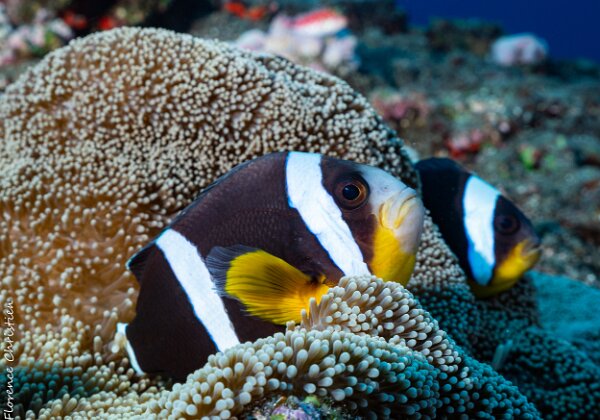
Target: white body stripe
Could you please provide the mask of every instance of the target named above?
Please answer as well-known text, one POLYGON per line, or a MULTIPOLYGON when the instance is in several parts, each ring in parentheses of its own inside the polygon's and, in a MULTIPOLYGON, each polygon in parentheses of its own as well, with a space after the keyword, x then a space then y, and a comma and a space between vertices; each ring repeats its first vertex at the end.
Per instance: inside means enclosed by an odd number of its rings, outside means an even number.
POLYGON ((338 268, 346 275, 355 275, 370 274, 368 267, 356 242, 337 205, 332 197, 325 189, 322 183, 321 155, 305 153, 289 152, 286 164, 286 188, 290 207, 297 209, 307 227, 316 237, 338 268))
POLYGON ((500 194, 498 190, 493 187, 476 176, 470 176, 466 183, 463 197, 464 223, 469 246, 468 251, 468 255, 469 263, 475 279, 478 284, 484 285, 488 284, 492 276, 492 271, 495 263, 494 248, 494 231, 493 224, 496 201, 500 194))
POLYGON ((183 235, 172 229, 166 229, 155 242, 158 247, 163 253, 174 274, 188 297, 195 315, 206 329, 219 350, 223 351, 240 343, 221 299, 215 290, 210 274, 195 245, 186 239, 183 235))
MULTIPOLYGON (((131 366, 135 371, 138 375, 142 375, 145 373, 140 367, 138 362, 134 351, 128 339, 126 337, 126 349, 131 366)), ((124 323, 117 323, 117 333, 120 333, 127 337, 126 332, 126 328, 128 324, 124 323)))

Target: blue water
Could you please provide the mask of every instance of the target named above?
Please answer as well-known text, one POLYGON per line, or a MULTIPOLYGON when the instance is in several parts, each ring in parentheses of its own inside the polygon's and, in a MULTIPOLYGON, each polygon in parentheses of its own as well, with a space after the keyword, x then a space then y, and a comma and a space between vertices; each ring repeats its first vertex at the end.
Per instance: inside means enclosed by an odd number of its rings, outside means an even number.
POLYGON ((600 62, 600 0, 505 0, 501 1, 485 0, 396 0, 398 4, 408 12, 413 25, 426 25, 431 17, 476 18, 495 21, 503 26, 505 33, 532 32, 548 41, 551 57, 559 59, 585 58, 600 62))

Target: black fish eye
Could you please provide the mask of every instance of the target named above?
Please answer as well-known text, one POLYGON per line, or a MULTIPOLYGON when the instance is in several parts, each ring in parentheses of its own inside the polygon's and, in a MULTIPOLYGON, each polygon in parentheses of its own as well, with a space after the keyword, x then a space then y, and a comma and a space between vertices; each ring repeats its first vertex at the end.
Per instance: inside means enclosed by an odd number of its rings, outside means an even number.
POLYGON ((510 215, 498 215, 494 220, 494 229, 498 232, 502 234, 511 234, 517 231, 520 227, 520 223, 517 217, 510 215))
POLYGON ((360 195, 361 193, 359 187, 352 183, 345 185, 342 190, 342 194, 344 198, 350 201, 356 200, 360 195))
POLYGON ((349 210, 355 209, 361 206, 367 199, 369 194, 369 190, 367 184, 358 176, 352 176, 352 177, 339 180, 335 185, 335 194, 337 203, 343 208, 349 210))

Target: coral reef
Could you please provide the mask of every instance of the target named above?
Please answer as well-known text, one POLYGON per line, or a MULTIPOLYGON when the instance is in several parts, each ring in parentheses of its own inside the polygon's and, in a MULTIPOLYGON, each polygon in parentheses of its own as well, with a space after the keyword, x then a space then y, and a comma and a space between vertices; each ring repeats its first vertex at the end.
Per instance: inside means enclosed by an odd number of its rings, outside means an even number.
POLYGON ((254 51, 273 54, 284 57, 294 62, 319 70, 326 70, 337 73, 350 72, 358 66, 358 58, 355 53, 356 38, 347 31, 348 20, 345 16, 331 9, 320 9, 292 17, 280 14, 274 17, 267 32, 263 32, 257 29, 253 29, 243 33, 234 43, 238 47, 254 51))
POLYGON ((248 418, 264 420, 272 418, 283 420, 309 420, 313 418, 338 419, 349 419, 353 417, 340 407, 332 407, 332 400, 327 398, 321 398, 311 395, 301 399, 295 396, 285 397, 273 395, 266 403, 261 403, 253 410, 246 410, 251 412, 248 416, 248 418))
MULTIPOLYGON (((0 68, 37 57, 42 57, 49 52, 64 45, 75 36, 101 30, 107 30, 126 25, 136 25, 146 21, 150 24, 156 25, 160 20, 161 15, 169 8, 171 0, 127 0, 90 2, 83 0, 12 0, 0 3, 0 68)), ((4 89, 0 79, 0 91, 4 89)))
MULTIPOLYGON (((331 326, 323 331, 298 329, 214 356, 209 364, 178 385, 133 375, 124 356, 122 336, 114 336, 115 323, 131 321, 138 286, 124 268, 126 259, 154 235, 207 184, 242 161, 276 150, 314 151, 379 166, 418 188, 418 181, 401 142, 359 93, 337 78, 302 68, 282 58, 254 55, 223 44, 161 30, 125 28, 91 35, 51 54, 11 85, 0 98, 0 250, 1 305, 14 301, 15 344, 15 409, 23 415, 46 417, 75 413, 91 416, 188 412, 189 417, 216 408, 224 413, 237 398, 255 401, 272 386, 285 395, 315 384, 315 393, 347 399, 359 408, 364 402, 377 397, 381 416, 396 404, 409 415, 418 406, 423 413, 457 414, 475 410, 485 415, 535 417, 537 413, 524 395, 548 417, 581 412, 598 394, 592 382, 598 378, 597 367, 583 352, 539 328, 533 288, 528 280, 496 298, 476 302, 455 260, 428 216, 414 274, 407 287, 430 315, 415 307, 406 312, 402 304, 389 309, 397 324, 382 318, 389 312, 369 307, 343 288, 332 290, 332 298, 305 316, 305 323, 331 326), (358 348, 369 367, 384 370, 380 377, 369 378, 369 370, 359 372, 365 385, 349 392, 343 376, 332 376, 340 366, 338 346, 358 348), (322 341, 314 347, 320 381, 306 381, 287 368, 298 336, 297 353, 310 353, 310 342, 322 341), (242 363, 259 354, 274 365, 260 383, 254 381, 242 363), (519 386, 515 387, 483 362, 494 362, 495 367, 519 386), (579 374, 573 367, 588 369, 585 380, 576 388, 579 374), (361 311, 374 315, 378 325, 364 322, 361 311), (397 392, 400 376, 407 388, 415 391, 397 392), (540 373, 544 383, 534 383, 530 376, 540 373), (223 385, 232 379, 238 394, 223 385), (509 337, 519 344, 518 350, 508 342, 509 337), (554 355, 552 345, 563 352, 554 355)), ((393 286, 382 288, 368 283, 363 295, 385 299, 386 293, 411 307, 416 301, 393 286)), ((352 365, 363 362, 351 357, 352 365)))
POLYGON ((348 29, 354 33, 361 33, 370 31, 375 27, 388 34, 405 32, 407 28, 407 14, 396 6, 394 0, 291 0, 215 0, 214 2, 221 6, 221 11, 209 15, 197 20, 189 32, 197 36, 207 38, 216 38, 223 41, 236 41, 245 31, 258 30, 264 34, 268 29, 269 23, 275 12, 287 16, 294 16, 314 11, 320 8, 332 8, 338 11, 346 17, 348 29), (369 13, 365 13, 365 8, 369 8, 369 13))
POLYGON ((91 358, 94 347, 103 349, 103 358, 111 358, 110 344, 116 320, 131 320, 137 287, 124 262, 154 235, 207 184, 242 161, 274 150, 291 149, 319 152, 377 165, 403 177, 408 184, 417 185, 416 177, 402 151, 400 141, 382 123, 364 99, 339 80, 301 68, 279 58, 257 58, 227 46, 159 30, 125 29, 101 33, 76 41, 50 55, 7 90, 0 100, 0 165, 2 169, 0 207, 3 216, 0 226, 2 303, 13 298, 19 345, 14 351, 17 366, 40 354, 44 341, 43 331, 66 333, 56 344, 66 350, 53 352, 52 363, 66 367, 63 355, 76 342, 79 353, 91 358), (65 324, 81 322, 80 337, 64 331, 65 324))
MULTIPOLYGON (((427 33, 417 28, 402 28, 401 33, 382 31, 385 23, 378 20, 380 12, 389 17, 387 1, 375 8, 372 0, 333 0, 325 2, 287 0, 276 2, 280 10, 292 15, 325 5, 338 8, 348 17, 348 25, 358 39, 356 52, 361 58, 361 68, 343 76, 356 89, 371 99, 374 91, 386 90, 399 93, 403 98, 422 96, 430 109, 415 120, 411 110, 405 118, 391 116, 385 120, 403 138, 408 139, 421 156, 452 154, 471 170, 480 173, 495 185, 502 186, 516 203, 539 222, 535 228, 544 235, 545 250, 538 267, 544 271, 580 279, 589 284, 598 284, 600 267, 597 199, 600 174, 593 163, 600 140, 596 134, 600 129, 600 67, 593 62, 581 60, 567 62, 548 60, 541 66, 504 67, 494 64, 489 57, 491 43, 502 33, 498 27, 484 22, 436 21, 430 24, 427 33), (556 143, 551 137, 564 137, 575 155, 573 162, 571 149, 561 153, 541 147, 543 142, 556 143), (569 177, 543 164, 556 162, 569 173, 569 177), (361 14, 361 22, 367 22, 365 27, 355 24, 355 10, 369 11, 361 14), (581 189, 592 198, 582 201, 575 193, 581 189)), ((252 29, 268 30, 268 21, 251 22, 220 11, 199 19, 191 33, 204 37, 233 41, 245 31, 252 29)), ((15 79, 20 67, 0 68, 0 90, 15 79)), ((30 23, 36 14, 33 5, 25 17, 15 15, 16 23, 30 23)), ((46 5, 53 10, 65 1, 15 2, 46 5)), ((269 5, 274 2, 264 0, 244 1, 249 7, 269 5)))
POLYGON ((46 53, 66 44, 69 40, 73 38, 74 34, 70 27, 62 20, 55 17, 45 9, 39 10, 32 22, 13 28, 5 12, 4 4, 0 4, 0 67, 15 63, 33 57, 43 57, 46 53))
POLYGON ((483 55, 487 54, 491 43, 502 34, 501 28, 496 25, 486 22, 474 19, 468 20, 450 20, 437 18, 433 20, 427 29, 427 38, 431 48, 438 51, 448 51, 458 49, 462 49, 470 51, 475 54, 484 56, 483 55))
POLYGON ((358 53, 361 57, 361 69, 344 77, 356 89, 367 96, 383 114, 385 120, 421 156, 453 156, 469 169, 500 188, 536 222, 536 228, 543 237, 544 251, 538 266, 540 270, 579 279, 589 284, 600 285, 598 214, 600 172, 596 163, 600 142, 596 133, 600 132, 600 66, 591 62, 561 62, 548 60, 541 65, 506 67, 495 64, 489 57, 491 43, 497 35, 486 37, 479 35, 475 24, 471 25, 473 32, 458 30, 470 27, 460 22, 448 22, 443 25, 433 22, 429 28, 441 42, 459 38, 437 49, 420 29, 412 28, 406 33, 384 36, 374 30, 358 34, 358 53), (420 97, 427 106, 427 111, 414 120, 415 111, 398 119, 398 114, 388 112, 380 92, 392 92, 401 97, 400 105, 409 105, 407 99, 420 97), (467 46, 471 38, 481 37, 486 43, 480 53, 467 46), (446 35, 442 30, 433 30, 439 26, 443 28, 458 27, 446 35))
POLYGON ((170 217, 190 202, 202 188, 240 162, 276 150, 295 149, 319 152, 377 165, 404 177, 407 183, 416 186, 416 177, 391 131, 382 124, 366 101, 344 84, 327 76, 313 73, 277 58, 255 58, 229 47, 163 31, 126 29, 74 41, 66 48, 46 57, 43 63, 7 89, 0 105, 0 138, 0 160, 3 171, 0 207, 4 216, 0 226, 3 255, 0 265, 4 297, 12 289, 19 298, 21 327, 28 330, 34 318, 56 320, 65 314, 62 302, 73 302, 81 319, 92 326, 104 315, 98 308, 126 308, 136 283, 125 268, 125 261, 163 227, 170 217))
POLYGON ((537 221, 535 226, 543 236, 544 246, 541 263, 538 267, 543 271, 560 274, 581 280, 588 284, 597 285, 600 271, 600 249, 597 245, 600 241, 597 219, 600 212, 600 168, 593 164, 594 149, 600 148, 600 139, 590 135, 570 134, 560 134, 548 128, 533 130, 529 129, 515 135, 511 144, 496 150, 487 147, 477 156, 476 167, 481 176, 498 185, 502 185, 507 194, 537 221), (492 167, 484 162, 492 155, 499 161, 492 167), (572 263, 575 258, 578 264, 572 263), (552 183, 547 179, 555 179, 552 183))
POLYGON ((380 89, 372 92, 369 99, 376 111, 390 124, 392 128, 405 129, 412 125, 422 126, 427 121, 430 110, 430 106, 427 102, 425 95, 413 91, 405 93, 391 89, 380 89))
POLYGON ((71 0, 44 0, 30 1, 10 0, 3 2, 5 7, 8 18, 17 25, 28 24, 34 21, 40 12, 49 11, 55 11, 67 6, 71 0))

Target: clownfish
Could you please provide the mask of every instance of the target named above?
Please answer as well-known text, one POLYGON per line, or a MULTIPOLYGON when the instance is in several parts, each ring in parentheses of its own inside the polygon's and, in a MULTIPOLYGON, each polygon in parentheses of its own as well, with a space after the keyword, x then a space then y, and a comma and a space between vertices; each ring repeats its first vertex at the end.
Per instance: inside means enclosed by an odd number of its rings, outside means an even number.
POLYGON ((468 277, 471 288, 475 295, 481 298, 488 297, 511 288, 539 259, 541 251, 540 247, 541 243, 530 221, 516 206, 491 185, 469 172, 452 160, 444 158, 431 158, 417 162, 415 166, 419 173, 422 185, 422 197, 425 205, 447 244, 457 257, 460 265, 468 277))
POLYGON ((310 298, 320 299, 342 276, 372 274, 387 280, 407 284, 413 269, 424 222, 424 208, 417 192, 381 169, 316 154, 296 152, 281 152, 267 155, 239 165, 207 188, 154 239, 130 259, 127 265, 139 281, 140 287, 135 319, 129 324, 119 324, 117 328, 127 339, 126 348, 133 368, 139 373, 163 374, 179 380, 203 365, 210 355, 240 343, 268 336, 283 330, 287 321, 301 319, 301 309, 308 309, 310 298))

